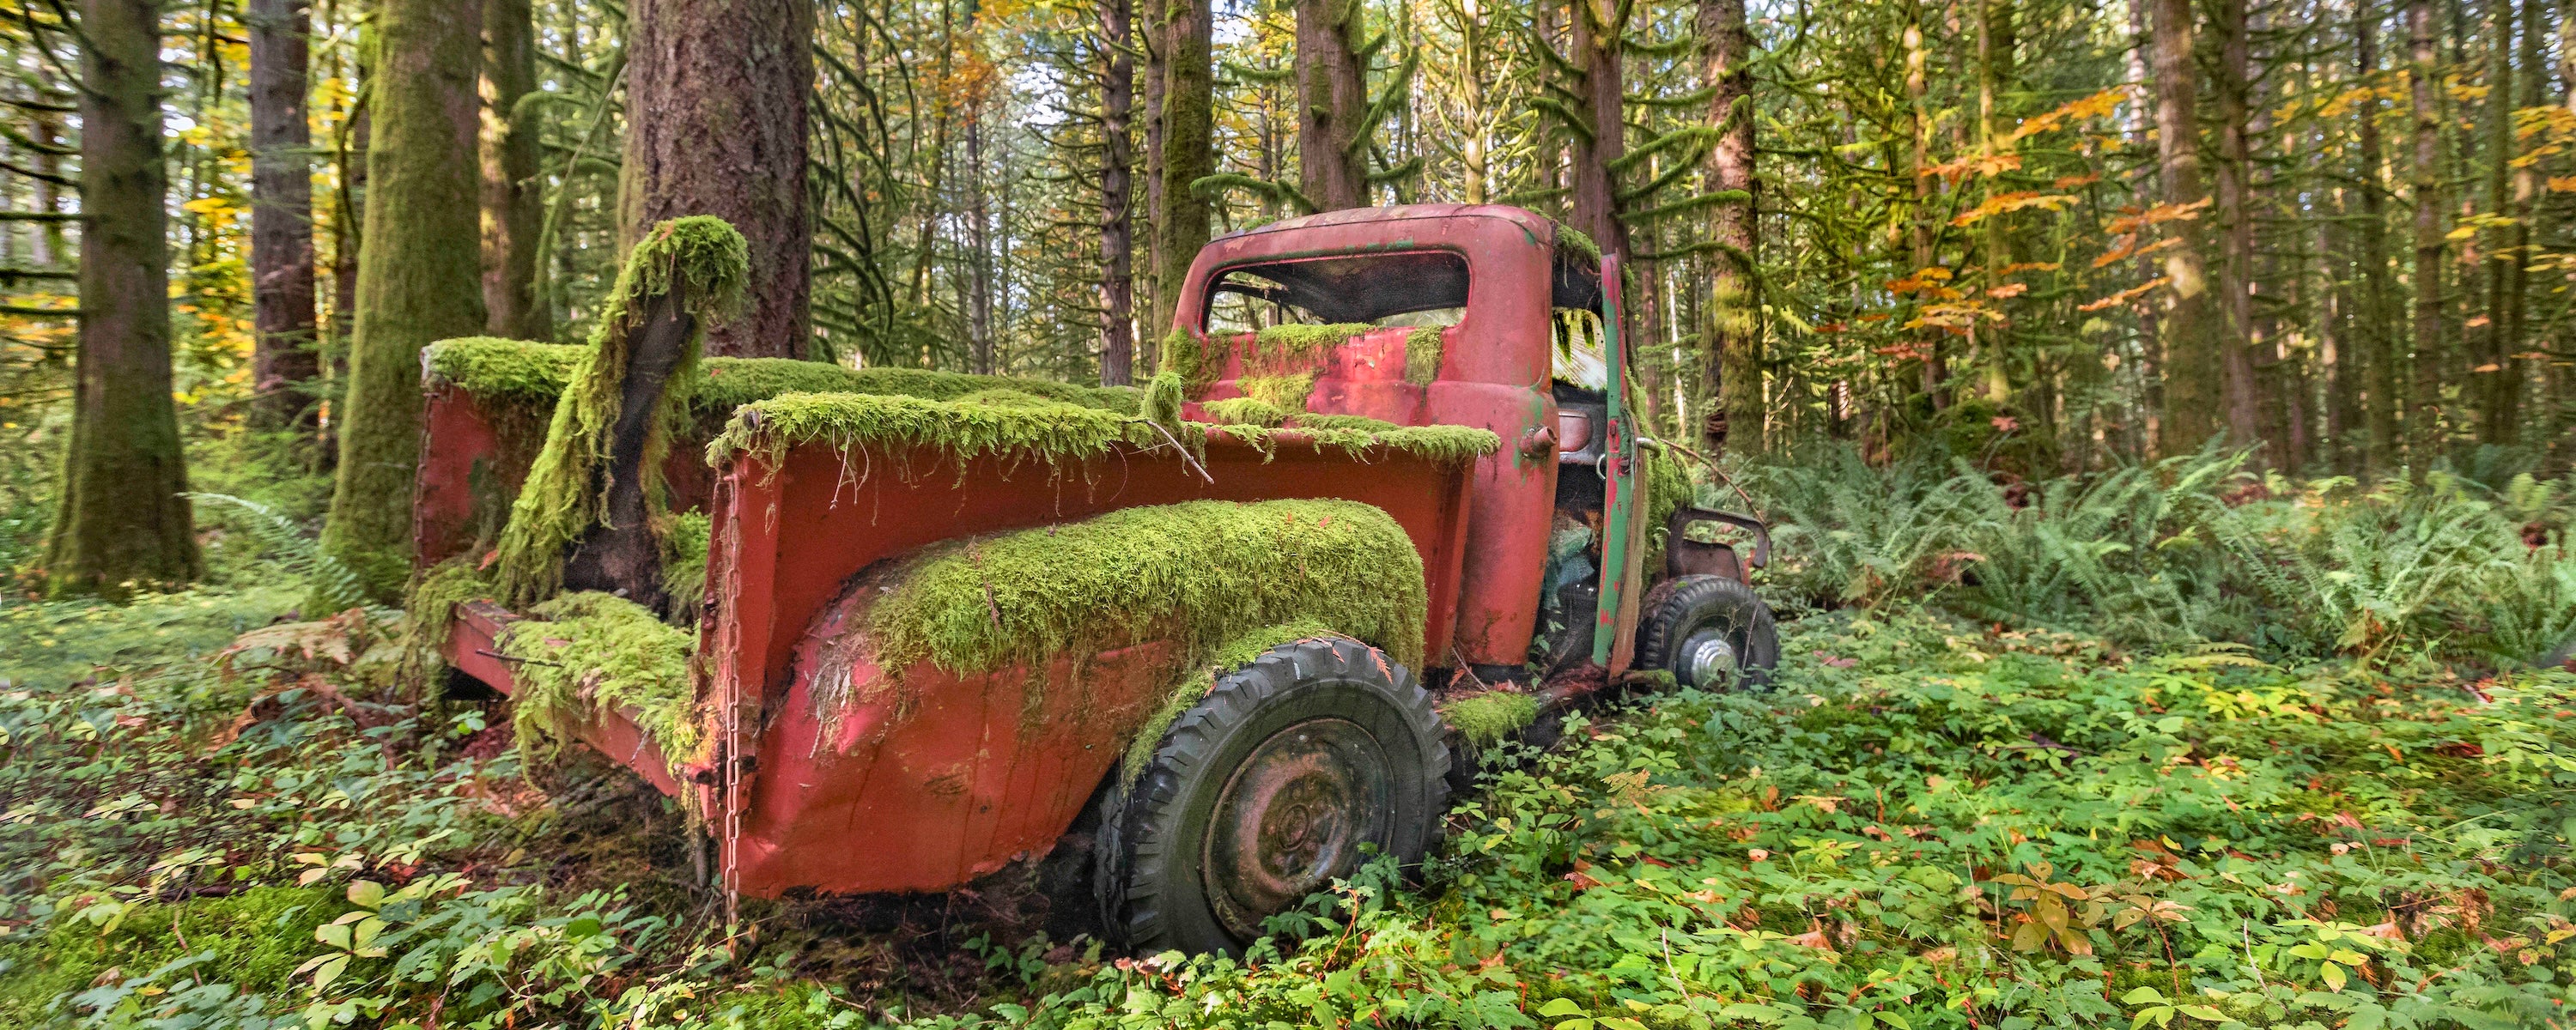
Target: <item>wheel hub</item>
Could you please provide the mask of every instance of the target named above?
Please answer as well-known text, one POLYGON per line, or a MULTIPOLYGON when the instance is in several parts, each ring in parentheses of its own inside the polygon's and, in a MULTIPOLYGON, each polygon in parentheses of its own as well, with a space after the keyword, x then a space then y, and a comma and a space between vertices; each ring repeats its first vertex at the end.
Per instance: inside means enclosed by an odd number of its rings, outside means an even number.
POLYGON ((1725 687, 1733 682, 1737 672, 1739 659, 1735 648, 1726 633, 1710 629, 1700 631, 1687 638, 1682 649, 1681 680, 1684 685, 1705 688, 1725 687))
POLYGON ((1337 718, 1321 718, 1290 725, 1259 745, 1234 772, 1218 797, 1209 826, 1202 864, 1203 884, 1212 909, 1226 929, 1242 941, 1261 936, 1261 921, 1358 867, 1363 841, 1385 848, 1392 819, 1388 757, 1373 736, 1358 724, 1337 718))

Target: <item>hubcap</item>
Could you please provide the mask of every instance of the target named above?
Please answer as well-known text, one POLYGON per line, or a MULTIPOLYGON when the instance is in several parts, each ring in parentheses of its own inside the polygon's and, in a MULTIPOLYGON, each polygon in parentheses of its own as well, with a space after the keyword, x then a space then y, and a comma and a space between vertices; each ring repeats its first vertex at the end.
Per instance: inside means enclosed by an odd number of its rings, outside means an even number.
POLYGON ((1704 688, 1723 687, 1733 683, 1738 667, 1738 655, 1727 634, 1716 629, 1703 629, 1691 635, 1684 643, 1679 680, 1686 685, 1704 688))
POLYGON ((1260 937, 1262 920, 1358 867, 1362 841, 1385 847, 1392 819, 1387 755, 1375 739, 1357 723, 1324 717, 1288 726, 1258 746, 1233 773, 1217 800, 1205 844, 1202 869, 1205 892, 1219 921, 1239 940, 1260 937))

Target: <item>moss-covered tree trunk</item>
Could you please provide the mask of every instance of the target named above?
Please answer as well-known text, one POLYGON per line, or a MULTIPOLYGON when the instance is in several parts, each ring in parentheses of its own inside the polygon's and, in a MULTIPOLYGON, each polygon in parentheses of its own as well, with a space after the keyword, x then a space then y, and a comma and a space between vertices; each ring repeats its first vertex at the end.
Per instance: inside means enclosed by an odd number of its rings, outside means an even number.
POLYGON ((539 243, 544 217, 540 171, 541 143, 535 110, 521 111, 521 100, 537 90, 530 0, 484 0, 484 37, 482 175, 483 291, 489 335, 543 341, 553 338, 552 314, 536 295, 539 243))
POLYGON ((78 332, 73 421, 46 564, 49 592, 122 594, 129 584, 148 586, 186 582, 200 573, 174 404, 164 209, 166 184, 158 85, 159 18, 153 0, 85 0, 82 8, 81 203, 89 218, 81 234, 80 292, 83 315, 78 332))
POLYGON ((322 541, 325 549, 351 567, 375 596, 391 598, 399 591, 411 567, 410 502, 420 443, 420 348, 439 339, 479 334, 486 324, 481 294, 477 146, 481 16, 476 0, 381 0, 377 6, 378 45, 369 100, 372 117, 347 404, 332 504, 322 541))
POLYGON ((1297 0, 1295 7, 1295 45, 1301 192, 1322 211, 1364 207, 1368 201, 1364 124, 1369 105, 1361 59, 1363 7, 1359 0, 1297 0))
POLYGON ((2406 7, 2410 59, 2408 79, 2412 119, 2411 150, 2414 262, 2413 357, 2414 379, 2413 406, 2407 412, 2408 464, 2417 476, 2445 449, 2441 412, 2441 359, 2444 339, 2446 240, 2442 226, 2443 174, 2441 167, 2441 114, 2437 93, 2441 87, 2436 52, 2436 33, 2432 0, 2410 0, 2406 7))
POLYGON ((1158 338, 1173 325, 1179 295, 1196 254, 1210 240, 1210 205, 1193 192, 1190 184, 1214 172, 1212 105, 1213 95, 1212 34, 1209 0, 1148 0, 1163 5, 1161 45, 1167 55, 1161 104, 1161 187, 1155 219, 1155 309, 1150 327, 1158 338))
POLYGON ((318 424, 318 407, 309 389, 320 368, 316 336, 316 281, 311 212, 310 135, 306 114, 309 49, 309 0, 249 0, 245 19, 249 36, 253 193, 251 256, 256 328, 253 377, 259 396, 257 410, 266 424, 310 429, 318 424))
POLYGON ((1618 217, 1618 184, 1613 168, 1625 152, 1621 25, 1603 22, 1602 17, 1627 10, 1624 6, 1577 2, 1572 13, 1571 58, 1582 70, 1582 113, 1586 121, 1574 141, 1571 182, 1571 222, 1592 237, 1604 254, 1626 258, 1629 250, 1625 225, 1618 217))
POLYGON ((1700 0, 1695 23, 1703 50, 1702 81, 1712 87, 1707 118, 1719 135, 1707 158, 1708 187, 1726 195, 1711 208, 1711 239, 1721 247, 1711 258, 1712 277, 1707 305, 1709 370, 1716 385, 1717 418, 1712 418, 1705 434, 1712 446, 1720 441, 1739 451, 1751 452, 1763 449, 1763 396, 1754 257, 1756 250, 1754 127, 1751 64, 1754 49, 1744 0, 1700 0))
POLYGON ((811 224, 807 201, 807 98, 812 86, 813 7, 802 0, 637 0, 630 6, 626 136, 620 188, 621 232, 630 247, 650 225, 685 216, 714 215, 737 227, 749 245, 751 278, 743 316, 709 333, 708 355, 803 358, 810 350, 808 303, 811 224))

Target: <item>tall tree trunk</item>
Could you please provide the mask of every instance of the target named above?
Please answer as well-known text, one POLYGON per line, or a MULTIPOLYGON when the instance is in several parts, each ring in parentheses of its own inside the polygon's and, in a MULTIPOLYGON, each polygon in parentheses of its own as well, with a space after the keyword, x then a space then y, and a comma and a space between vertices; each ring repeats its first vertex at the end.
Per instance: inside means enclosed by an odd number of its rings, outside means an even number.
MULTIPOLYGON (((2165 454, 2189 453, 2221 430, 2217 416, 2223 409, 2221 364, 2224 318, 2210 293, 2199 218, 2165 222, 2181 244, 2166 251, 2162 269, 2169 280, 2165 311, 2160 313, 2165 393, 2160 448, 2165 454)), ((2198 150, 2191 0, 2155 0, 2152 53, 2160 174, 2166 204, 2191 205, 2207 203, 2198 150)))
POLYGON ((1295 0, 1295 55, 1298 89, 1298 129, 1302 193, 1321 210, 1330 211, 1366 206, 1368 201, 1366 156, 1363 120, 1370 105, 1359 51, 1363 44, 1363 6, 1360 0, 1295 0))
MULTIPOLYGON (((1925 171, 1930 167, 1930 141, 1933 125, 1929 109, 1928 53, 1924 45, 1919 5, 1909 4, 1909 19, 1903 35, 1906 86, 1910 119, 1908 176, 1911 182, 1914 204, 1908 218, 1911 272, 1931 266, 1936 261, 1934 228, 1931 222, 1934 181, 1925 171)), ((1945 388, 1949 375, 1943 352, 1943 332, 1927 327, 1918 338, 1921 351, 1920 388, 1935 412, 1946 408, 1949 400, 1945 388)))
POLYGON ((969 200, 966 206, 968 262, 965 279, 970 350, 970 371, 990 376, 996 370, 995 335, 993 319, 993 252, 991 236, 992 219, 983 144, 985 112, 979 99, 966 112, 965 166, 964 177, 969 200))
POLYGON ((305 108, 309 55, 309 0, 250 0, 245 17, 249 37, 253 194, 251 257, 256 330, 253 373, 261 421, 271 426, 311 430, 319 420, 310 386, 320 369, 316 325, 316 283, 309 158, 311 143, 305 108))
MULTIPOLYGON (((1977 63, 1978 153, 1992 158, 2000 149, 2002 130, 1999 124, 2001 94, 2011 86, 2016 70, 2014 13, 2011 0, 1981 0, 1976 27, 1977 63)), ((2008 320, 1991 323, 1970 322, 1969 335, 1979 355, 1982 394, 1998 406, 2012 401, 2009 371, 2011 324, 2008 320)), ((1995 272, 1994 283, 2001 284, 2001 271, 2015 263, 2007 219, 1990 217, 1980 223, 1987 266, 1995 272)))
POLYGON ((621 250, 660 221, 695 215, 722 217, 743 235, 749 248, 750 272, 741 316, 708 330, 704 353, 714 356, 804 358, 813 348, 809 319, 811 227, 807 190, 807 100, 813 85, 814 10, 809 0, 745 0, 722 4, 683 0, 635 0, 630 9, 626 102, 628 115, 620 185, 621 250))
POLYGON ((540 126, 533 110, 521 112, 521 99, 536 91, 535 50, 530 0, 483 0, 485 55, 483 85, 485 104, 482 146, 483 293, 487 311, 487 333, 506 338, 548 340, 554 335, 551 313, 535 291, 540 256, 538 246, 544 220, 540 126))
MULTIPOLYGON (((2511 231, 2504 335, 2508 377, 2514 411, 2509 420, 2515 426, 2516 440, 2529 415, 2521 410, 2525 392, 2536 377, 2538 359, 2517 356, 2531 351, 2527 267, 2534 258, 2533 240, 2544 237, 2539 223, 2546 213, 2539 202, 2543 179, 2535 163, 2513 171, 2512 202, 2516 223, 2511 231)), ((2521 106, 2537 108, 2547 104, 2551 77, 2542 44, 2548 8, 2538 0, 2521 0, 2520 72, 2518 82, 2521 106)))
POLYGON ((1582 114, 1586 119, 1586 131, 1575 133, 1571 188, 1571 222, 1594 239, 1604 254, 1616 254, 1624 260, 1629 252, 1626 230, 1619 218, 1618 184, 1612 167, 1624 154, 1624 110, 1621 26, 1605 20, 1626 9, 1612 0, 1575 0, 1572 13, 1571 58, 1582 71, 1582 114))
MULTIPOLYGON (((2366 409, 2367 443, 2361 468, 2367 477, 2399 464, 2400 417, 2405 408, 2400 371, 2403 354, 2396 316, 2399 310, 2392 284, 2386 213, 2385 161, 2378 126, 2379 99, 2374 91, 2364 95, 2357 105, 2358 193, 2363 216, 2357 223, 2365 291, 2356 325, 2362 327, 2363 341, 2359 350, 2368 397, 2366 409)), ((2360 0, 2354 24, 2357 79, 2370 81, 2379 69, 2375 41, 2378 19, 2370 0, 2360 0)))
POLYGON ((2418 475, 2445 448, 2440 397, 2444 312, 2445 235, 2442 226, 2442 171, 2439 166, 2441 127, 2432 0, 2409 0, 2407 11, 2410 53, 2409 80, 2412 120, 2412 187, 2414 258, 2413 356, 2415 387, 2414 406, 2408 413, 2409 460, 2418 475))
POLYGON ((1152 344, 1162 339, 1168 328, 1166 288, 1160 281, 1164 211, 1164 98, 1168 89, 1171 46, 1169 23, 1169 0, 1140 0, 1144 5, 1145 28, 1137 34, 1146 58, 1143 103, 1144 137, 1143 141, 1144 235, 1146 258, 1143 279, 1146 319, 1142 326, 1144 346, 1140 348, 1138 377, 1149 375, 1158 353, 1152 344))
MULTIPOLYGON (((37 211, 54 214, 61 211, 61 188, 55 180, 61 177, 61 157, 49 148, 61 146, 63 126, 59 113, 37 110, 29 120, 33 138, 43 146, 30 155, 38 174, 32 181, 37 211)), ((49 269, 70 257, 63 225, 58 220, 39 223, 33 239, 34 267, 49 269)))
POLYGON ((2212 28, 2218 36, 2219 59, 2212 89, 2218 120, 2218 162, 2216 170, 2216 220, 2222 235, 2216 293, 2225 300, 2220 309, 2224 319, 2218 336, 2223 364, 2221 371, 2227 429, 2234 443, 2250 446, 2265 437, 2254 355, 2254 294, 2257 282, 2249 133, 2251 89, 2250 44, 2246 0, 2216 0, 2212 28))
POLYGON ((203 571, 195 542, 174 402, 165 227, 166 181, 158 84, 159 24, 153 0, 86 0, 81 5, 81 209, 89 218, 81 234, 80 297, 73 421, 46 558, 47 589, 53 594, 123 594, 129 587, 184 583, 203 571))
POLYGON ((1155 229, 1156 308, 1150 328, 1158 338, 1175 323, 1178 297, 1193 259, 1210 238, 1210 205, 1192 192, 1191 183, 1214 172, 1212 28, 1210 0, 1154 0, 1165 4, 1164 29, 1167 58, 1161 107, 1161 191, 1155 229))
POLYGON ((1101 11, 1105 70, 1103 116, 1100 304, 1102 311, 1100 370, 1102 385, 1128 385, 1133 379, 1134 334, 1133 329, 1131 171, 1133 158, 1130 125, 1133 112, 1135 67, 1131 52, 1131 0, 1103 0, 1101 11))
MULTIPOLYGON (((2512 229, 2486 230, 2487 261, 2485 310, 2487 317, 2470 378, 2481 418, 2480 439, 2486 443, 2509 446, 2517 442, 2522 379, 2515 351, 2513 304, 2516 280, 2526 261, 2512 229)), ((2516 213, 2511 162, 2514 156, 2512 112, 2518 98, 2513 67, 2514 13, 2509 0, 2488 0, 2488 92, 2485 104, 2487 160, 2486 197, 2489 213, 2509 217, 2516 213)))
POLYGON ((1707 314, 1707 374, 1714 385, 1716 417, 1700 430, 1712 447, 1721 442, 1740 452, 1757 452, 1766 446, 1755 259, 1758 249, 1756 211, 1757 180, 1751 66, 1753 47, 1744 0, 1699 0, 1694 24, 1703 48, 1701 82, 1713 88, 1707 118, 1719 135, 1707 158, 1707 188, 1728 195, 1714 206, 1709 238, 1722 248, 1712 257, 1707 314))
POLYGON ((485 324, 480 288, 477 149, 481 16, 473 0, 380 0, 376 9, 378 46, 369 100, 372 116, 364 231, 358 271, 349 383, 332 504, 321 544, 357 573, 368 590, 381 599, 394 597, 410 572, 410 500, 420 444, 419 350, 435 340, 478 334, 485 324))

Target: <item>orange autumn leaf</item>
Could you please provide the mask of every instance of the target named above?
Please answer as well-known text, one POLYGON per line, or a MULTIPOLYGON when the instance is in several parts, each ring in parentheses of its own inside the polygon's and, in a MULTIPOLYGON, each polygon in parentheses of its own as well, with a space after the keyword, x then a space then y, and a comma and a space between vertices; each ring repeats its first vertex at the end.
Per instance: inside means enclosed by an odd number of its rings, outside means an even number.
POLYGON ((2046 194, 2033 191, 2018 191, 1995 195, 1951 220, 1951 226, 1967 226, 1988 217, 2019 210, 2038 208, 2053 211, 2060 210, 2078 198, 2063 194, 2046 194))
POLYGON ((2025 120, 2007 137, 2007 142, 2014 142, 2040 132, 2052 130, 2067 123, 2110 114, 2127 98, 2130 87, 2124 84, 2066 103, 2051 111, 2025 120))
POLYGON ((2145 295, 2170 283, 2170 277, 2160 276, 2143 284, 2079 306, 2077 310, 2083 312, 2092 312, 2128 304, 2145 295))
POLYGON ((2180 245, 2182 241, 2179 237, 2166 237, 2144 247, 2137 246, 2134 234, 2115 238, 2113 249, 2095 260, 2091 267, 2101 268, 2123 259, 2136 256, 2142 256, 2180 245))
POLYGON ((1971 155, 1922 169, 1919 177, 1939 177, 1952 183, 1969 176, 1987 177, 2022 168, 2022 158, 2017 152, 1993 155, 1971 155))
POLYGON ((1985 290, 1987 297, 1994 299, 2006 299, 2023 295, 2028 292, 2029 287, 2028 283, 2011 283, 1985 290))
POLYGON ((2200 210, 2209 207, 2214 198, 2205 197, 2187 204, 2164 203, 2114 220, 2104 227, 2105 231, 2116 235, 2132 233, 2143 227, 2170 221, 2196 219, 2200 210))

